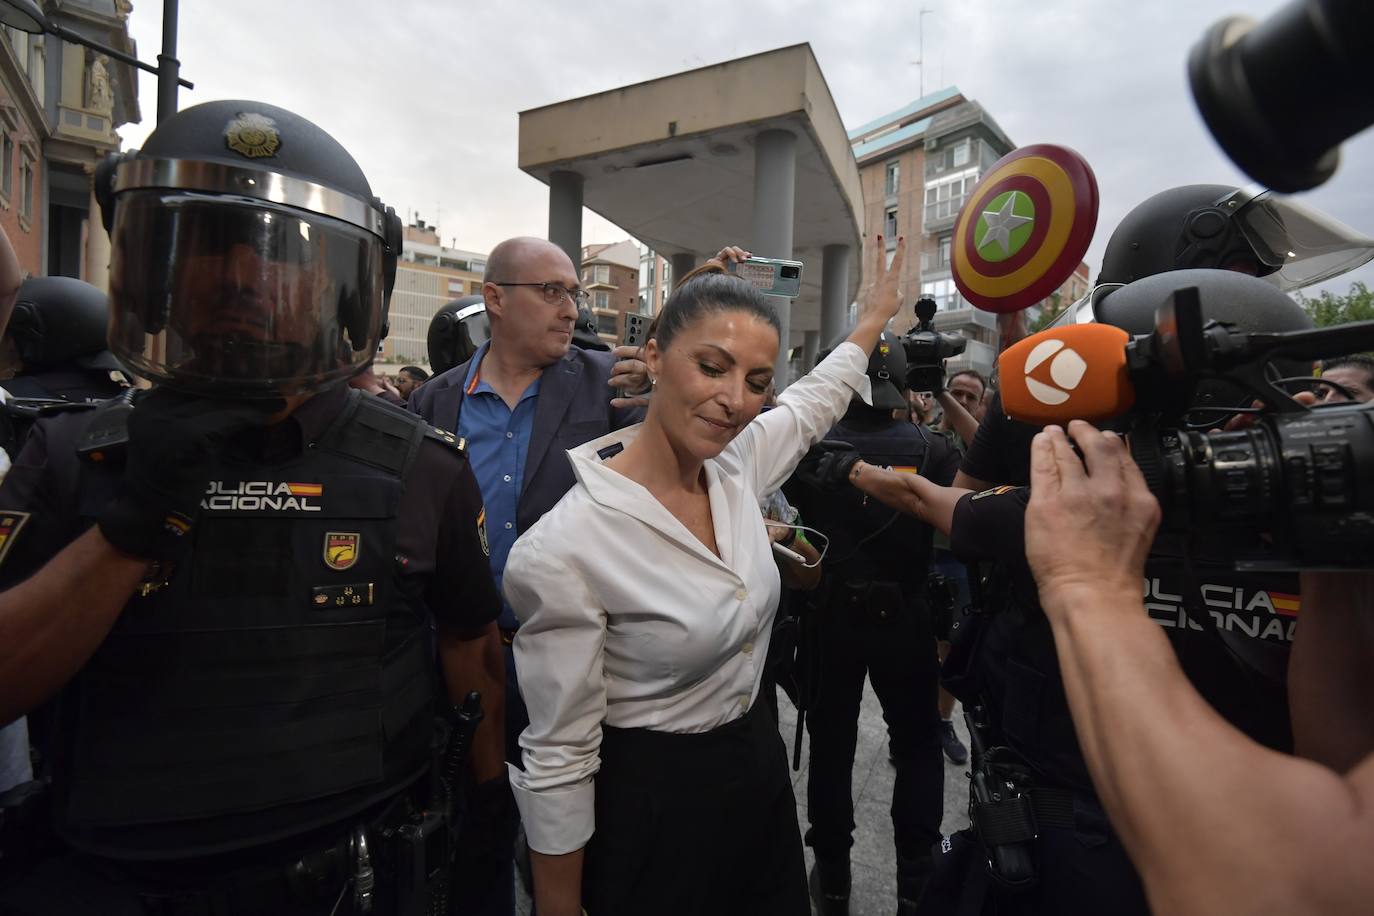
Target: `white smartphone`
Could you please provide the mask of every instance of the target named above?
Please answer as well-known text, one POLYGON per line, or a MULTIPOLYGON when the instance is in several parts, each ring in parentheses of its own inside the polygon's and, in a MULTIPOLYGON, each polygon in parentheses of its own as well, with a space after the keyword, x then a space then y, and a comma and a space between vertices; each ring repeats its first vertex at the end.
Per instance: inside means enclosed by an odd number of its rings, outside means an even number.
POLYGON ((782 558, 793 561, 806 566, 806 560, 802 555, 774 541, 772 545, 773 552, 782 558))

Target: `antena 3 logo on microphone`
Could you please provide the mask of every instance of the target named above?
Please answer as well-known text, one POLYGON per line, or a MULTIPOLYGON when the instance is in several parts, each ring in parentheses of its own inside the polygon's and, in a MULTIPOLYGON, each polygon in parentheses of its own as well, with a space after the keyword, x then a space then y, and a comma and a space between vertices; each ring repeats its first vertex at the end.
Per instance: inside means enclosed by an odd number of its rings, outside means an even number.
POLYGON ((1118 415, 1134 405, 1134 395, 1126 368, 1126 346, 1131 337, 1124 331, 1111 325, 1087 324, 1053 329, 1028 337, 1006 350, 998 360, 1005 412, 1014 419, 1036 424, 1065 423, 1073 418, 1094 421, 1118 415))

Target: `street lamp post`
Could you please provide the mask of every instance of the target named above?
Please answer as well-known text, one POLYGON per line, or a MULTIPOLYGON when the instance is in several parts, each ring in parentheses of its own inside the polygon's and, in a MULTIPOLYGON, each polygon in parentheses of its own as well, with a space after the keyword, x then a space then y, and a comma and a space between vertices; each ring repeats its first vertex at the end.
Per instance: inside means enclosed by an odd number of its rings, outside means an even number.
POLYGON ((147 64, 132 56, 76 33, 49 19, 34 0, 0 0, 0 25, 8 26, 30 34, 48 33, 69 42, 90 48, 117 60, 158 76, 157 120, 161 122, 176 112, 178 85, 194 89, 194 84, 179 77, 180 63, 176 56, 178 0, 164 0, 162 53, 158 55, 158 67, 147 64))

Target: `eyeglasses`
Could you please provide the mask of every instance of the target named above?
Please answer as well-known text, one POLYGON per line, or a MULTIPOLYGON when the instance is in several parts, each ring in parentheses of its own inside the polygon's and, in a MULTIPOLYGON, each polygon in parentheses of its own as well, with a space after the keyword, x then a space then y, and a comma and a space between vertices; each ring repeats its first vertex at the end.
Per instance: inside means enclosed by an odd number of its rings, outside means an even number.
POLYGON ((548 282, 531 282, 517 283, 497 282, 493 281, 495 285, 503 287, 536 287, 541 289, 545 303, 552 305, 557 305, 565 298, 569 299, 576 306, 580 308, 586 305, 588 301, 588 293, 581 289, 570 289, 558 283, 548 282))

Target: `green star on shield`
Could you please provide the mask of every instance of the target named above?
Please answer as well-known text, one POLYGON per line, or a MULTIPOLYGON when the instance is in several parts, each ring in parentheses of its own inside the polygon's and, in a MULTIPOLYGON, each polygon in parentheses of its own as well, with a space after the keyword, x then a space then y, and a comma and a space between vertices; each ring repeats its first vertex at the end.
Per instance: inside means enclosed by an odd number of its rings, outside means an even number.
POLYGON ((1022 249, 1033 232, 1035 213, 1034 205, 1030 197, 1021 191, 1011 190, 996 196, 980 216, 975 228, 974 243, 980 256, 990 262, 999 262, 1009 259, 1022 249))

